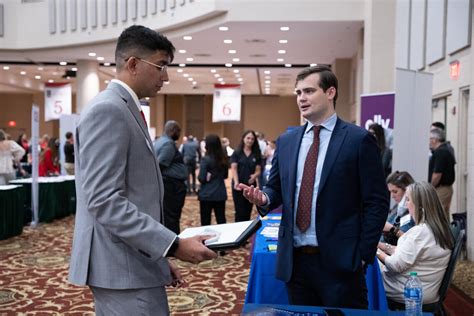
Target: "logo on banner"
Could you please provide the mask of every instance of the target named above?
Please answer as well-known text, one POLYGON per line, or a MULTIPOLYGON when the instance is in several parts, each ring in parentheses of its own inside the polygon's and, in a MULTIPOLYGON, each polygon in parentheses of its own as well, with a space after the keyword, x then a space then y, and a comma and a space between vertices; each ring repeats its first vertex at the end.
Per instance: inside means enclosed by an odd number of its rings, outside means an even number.
POLYGON ((391 120, 390 118, 384 119, 383 120, 382 115, 374 115, 373 120, 371 119, 367 120, 365 124, 365 128, 368 129, 371 124, 376 123, 380 125, 385 129, 389 128, 389 125, 391 120))

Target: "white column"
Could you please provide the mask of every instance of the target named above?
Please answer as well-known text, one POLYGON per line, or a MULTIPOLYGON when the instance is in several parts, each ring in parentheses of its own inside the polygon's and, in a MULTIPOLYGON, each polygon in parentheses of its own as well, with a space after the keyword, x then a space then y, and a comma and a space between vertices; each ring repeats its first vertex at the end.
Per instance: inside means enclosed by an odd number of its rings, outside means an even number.
POLYGON ((77 71, 76 83, 77 87, 76 98, 76 112, 81 113, 83 109, 87 106, 88 102, 99 93, 100 82, 98 73, 99 67, 99 63, 95 61, 85 60, 77 60, 77 66, 78 70, 77 71))

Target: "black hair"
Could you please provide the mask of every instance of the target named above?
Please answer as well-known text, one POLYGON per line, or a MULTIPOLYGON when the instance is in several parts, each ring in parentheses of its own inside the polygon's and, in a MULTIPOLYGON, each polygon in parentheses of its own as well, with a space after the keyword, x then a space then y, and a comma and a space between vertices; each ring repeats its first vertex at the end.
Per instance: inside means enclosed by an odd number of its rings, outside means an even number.
POLYGON ((405 191, 407 187, 411 184, 415 182, 413 178, 408 172, 404 171, 395 171, 388 176, 385 183, 390 184, 396 186, 405 191))
POLYGON ((67 140, 68 138, 68 140, 71 139, 73 137, 73 133, 71 132, 66 132, 65 136, 67 140))
POLYGON ((385 136, 384 130, 382 126, 376 123, 372 123, 374 124, 369 125, 368 129, 374 131, 374 135, 381 152, 382 152, 382 154, 386 147, 385 136))
POLYGON ((125 63, 126 59, 132 56, 144 58, 159 51, 163 51, 167 53, 171 61, 174 59, 175 48, 168 38, 158 32, 146 27, 139 25, 134 25, 125 29, 118 38, 115 53, 115 60, 117 69, 121 69, 125 63))
POLYGON ((226 154, 222 146, 221 141, 218 135, 212 134, 205 136, 205 141, 206 155, 214 159, 218 168, 222 168, 223 169, 228 168, 228 159, 226 154))
POLYGON ((295 86, 299 81, 303 80, 307 77, 315 73, 319 73, 319 86, 325 93, 329 88, 333 87, 337 90, 333 100, 334 108, 336 107, 336 103, 338 95, 338 82, 337 78, 329 66, 325 65, 319 65, 315 66, 306 68, 297 74, 295 86))
POLYGON ((240 144, 236 150, 239 153, 243 152, 244 146, 244 139, 248 134, 252 134, 254 137, 254 142, 252 146, 251 150, 257 160, 261 159, 261 153, 257 138, 255 131, 251 130, 246 130, 242 135, 240 144))
POLYGON ((441 123, 443 122, 435 121, 437 122, 434 122, 430 125, 436 128, 438 128, 444 131, 445 129, 445 124, 441 123))

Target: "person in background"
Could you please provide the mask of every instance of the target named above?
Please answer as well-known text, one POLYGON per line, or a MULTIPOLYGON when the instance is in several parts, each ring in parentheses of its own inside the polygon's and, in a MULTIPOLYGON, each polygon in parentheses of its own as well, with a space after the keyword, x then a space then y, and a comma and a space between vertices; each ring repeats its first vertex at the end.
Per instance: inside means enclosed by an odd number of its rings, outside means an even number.
POLYGON ((49 143, 50 138, 48 134, 44 134, 41 140, 40 141, 40 145, 39 143, 40 149, 41 152, 45 150, 49 143))
MULTIPOLYGON (((430 131, 437 128, 443 131, 445 134, 446 136, 446 129, 445 124, 441 123, 443 122, 435 121, 437 122, 433 122, 431 126, 430 131)), ((451 141, 446 140, 445 142, 446 146, 453 156, 456 164, 455 152, 453 147, 450 142, 451 141)))
POLYGON ((389 201, 379 149, 373 136, 365 129, 343 121, 336 116, 335 107, 338 94, 338 80, 329 67, 319 65, 303 69, 296 77, 295 91, 298 108, 308 123, 282 134, 278 139, 268 183, 262 191, 254 186, 240 184, 246 198, 257 205, 259 213, 263 216, 282 204, 282 217, 279 230, 276 277, 287 284, 289 304, 368 309, 367 288, 365 278, 365 265, 374 261, 377 247, 389 209, 389 201))
POLYGON ((222 145, 228 157, 231 157, 234 152, 234 149, 230 147, 230 142, 228 138, 227 137, 223 137, 221 141, 222 141, 222 145))
POLYGON ((232 175, 232 192, 235 208, 235 222, 246 221, 250 219, 253 203, 250 202, 243 196, 241 187, 238 185, 241 184, 258 186, 258 178, 261 172, 261 153, 254 130, 246 130, 243 134, 239 145, 230 158, 232 175))
POLYGON ((72 132, 68 132, 65 134, 66 140, 63 150, 64 148, 65 160, 64 167, 68 175, 73 175, 75 174, 74 169, 74 136, 72 132))
POLYGON ((56 176, 60 176, 60 170, 58 150, 59 145, 56 138, 50 138, 47 147, 40 153, 39 172, 39 177, 56 176))
POLYGON ((8 185, 9 181, 14 180, 15 178, 15 171, 13 167, 13 163, 18 164, 19 162, 25 154, 25 150, 19 145, 15 142, 7 139, 7 135, 4 130, 0 129, 0 185, 8 185))
POLYGON ((225 208, 225 202, 227 199, 227 192, 224 181, 228 176, 228 159, 222 147, 220 138, 216 134, 211 134, 205 137, 206 147, 206 154, 201 160, 200 168, 198 178, 201 184, 200 190, 198 194, 198 199, 200 203, 201 226, 210 225, 212 210, 214 210, 214 212, 217 224, 221 224, 226 223, 225 208))
POLYGON ((386 145, 386 141, 384 133, 384 130, 382 126, 376 123, 372 123, 368 128, 369 132, 375 136, 376 140, 381 152, 382 162, 386 178, 391 172, 392 166, 392 150, 387 146, 386 145))
POLYGON ((215 253, 204 246, 203 241, 211 236, 199 236, 181 239, 163 225, 163 185, 160 169, 154 153, 146 122, 141 112, 139 100, 146 97, 154 97, 168 78, 167 65, 172 62, 175 49, 171 42, 158 32, 140 25, 133 25, 124 30, 117 41, 115 54, 116 76, 83 110, 75 132, 76 155, 75 160, 77 207, 69 278, 73 283, 90 286, 94 299, 96 316, 115 315, 170 315, 165 285, 177 286, 182 283, 183 279, 176 264, 166 258, 172 256, 188 262, 196 263, 218 257, 215 253))
POLYGON ((163 208, 164 206, 164 222, 165 226, 176 234, 180 234, 180 219, 186 196, 186 186, 185 182, 187 178, 187 170, 183 158, 176 145, 176 141, 180 138, 181 128, 177 121, 170 120, 165 123, 163 134, 153 145, 155 154, 158 160, 163 179, 164 189, 163 208))
POLYGON ((22 163, 27 163, 28 161, 28 156, 27 154, 29 150, 29 142, 26 133, 21 133, 18 138, 17 141, 18 144, 25 150, 25 154, 23 156, 20 161, 22 163))
POLYGON ((438 291, 450 257, 451 252, 454 246, 454 240, 450 228, 449 222, 434 188, 428 182, 416 182, 407 187, 407 206, 410 214, 417 224, 401 236, 396 247, 385 243, 379 243, 377 253, 383 278, 384 285, 390 309, 404 309, 404 287, 410 271, 416 271, 423 287, 423 304, 435 303, 439 300, 438 291))
POLYGON ((196 193, 196 173, 197 163, 201 158, 200 146, 193 136, 189 135, 186 142, 183 144, 181 152, 183 156, 184 163, 187 169, 187 193, 196 193))
POLYGON ((262 179, 262 185, 260 186, 264 187, 268 180, 271 168, 275 150, 276 148, 276 142, 274 141, 268 141, 268 144, 265 149, 264 158, 265 162, 262 174, 263 174, 262 179))
POLYGON ((415 225, 413 218, 410 215, 406 206, 406 188, 411 184, 415 182, 411 175, 408 172, 402 171, 403 172, 395 171, 388 176, 386 182, 387 182, 387 186, 392 198, 396 203, 390 211, 383 231, 382 242, 386 242, 393 245, 396 245, 399 237, 405 232, 415 225))
POLYGON ((428 180, 436 189, 442 205, 449 219, 451 201, 453 193, 453 184, 455 180, 455 158, 447 146, 445 134, 441 129, 435 128, 430 131, 430 149, 433 151, 429 161, 429 175, 428 180))

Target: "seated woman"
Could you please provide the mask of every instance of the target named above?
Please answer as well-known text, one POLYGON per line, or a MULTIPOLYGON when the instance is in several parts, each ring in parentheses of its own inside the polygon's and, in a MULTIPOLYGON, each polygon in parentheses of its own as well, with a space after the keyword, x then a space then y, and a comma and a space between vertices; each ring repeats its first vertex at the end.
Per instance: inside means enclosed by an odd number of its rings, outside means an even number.
POLYGON ((404 286, 409 276, 409 272, 413 271, 417 272, 423 288, 423 305, 437 302, 439 298, 438 291, 447 266, 454 243, 448 220, 434 188, 428 182, 416 182, 407 188, 407 205, 410 215, 414 218, 416 225, 400 237, 397 247, 384 243, 379 243, 377 254, 382 273, 385 290, 389 304, 389 308, 394 309, 403 305, 404 299, 404 286))
POLYGON ((386 242, 392 245, 397 245, 398 238, 405 232, 415 225, 414 221, 409 214, 406 205, 405 193, 408 185, 415 183, 412 177, 408 172, 402 171, 403 172, 395 171, 388 176, 386 182, 392 198, 396 203, 390 211, 385 225, 383 231, 383 235, 381 241, 386 242))

